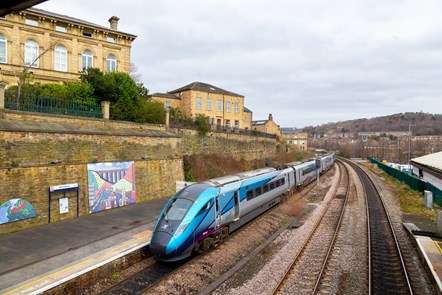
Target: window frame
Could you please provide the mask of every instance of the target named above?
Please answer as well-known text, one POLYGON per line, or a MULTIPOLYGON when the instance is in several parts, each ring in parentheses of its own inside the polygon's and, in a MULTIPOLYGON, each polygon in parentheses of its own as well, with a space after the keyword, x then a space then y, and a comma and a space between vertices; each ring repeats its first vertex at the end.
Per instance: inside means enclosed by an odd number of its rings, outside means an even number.
POLYGON ((208 111, 212 111, 212 101, 213 100, 209 99, 207 101, 207 109, 208 111))
POLYGON ((116 57, 112 54, 108 54, 106 57, 106 72, 115 72, 117 69, 117 61, 116 57))
POLYGON ((216 100, 216 110, 218 111, 222 111, 222 109, 223 105, 221 100, 216 100))
POLYGON ((7 44, 7 38, 2 34, 0 34, 0 63, 7 63, 7 44), (2 46, 4 46, 4 55, 2 52, 2 46))
POLYGON ((231 111, 231 105, 230 101, 226 101, 226 112, 230 113, 231 111))
POLYGON ((63 72, 67 72, 68 50, 62 45, 59 44, 54 47, 54 70, 63 72), (57 60, 58 62, 58 68, 57 65, 57 60))
POLYGON ((82 53, 82 58, 81 60, 82 64, 82 68, 83 70, 89 68, 89 67, 93 67, 94 63, 94 60, 92 51, 85 49, 82 53), (87 53, 90 53, 90 55, 85 54, 87 53), (89 59, 90 61, 90 66, 89 63, 89 59), (86 60, 86 64, 85 66, 85 62, 86 60))
POLYGON ((235 113, 239 113, 239 103, 237 102, 234 103, 235 113))
POLYGON ((198 110, 202 110, 202 98, 198 97, 196 99, 196 109, 198 110))
POLYGON ((38 59, 39 53, 39 47, 38 43, 34 40, 33 39, 29 39, 25 41, 25 49, 24 47, 25 55, 25 65, 32 68, 39 68, 39 57, 38 59))

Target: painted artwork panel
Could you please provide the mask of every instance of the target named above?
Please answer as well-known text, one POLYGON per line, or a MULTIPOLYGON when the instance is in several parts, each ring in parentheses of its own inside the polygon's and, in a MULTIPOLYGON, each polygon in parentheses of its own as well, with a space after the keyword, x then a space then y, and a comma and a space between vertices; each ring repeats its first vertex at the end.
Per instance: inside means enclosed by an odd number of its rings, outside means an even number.
POLYGON ((23 199, 18 198, 16 199, 12 199, 7 201, 0 205, 0 224, 18 221, 36 217, 36 211, 31 203, 23 199))
POLYGON ((135 185, 134 162, 130 161, 131 162, 112 162, 87 164, 88 174, 89 206, 89 214, 136 203, 135 185))

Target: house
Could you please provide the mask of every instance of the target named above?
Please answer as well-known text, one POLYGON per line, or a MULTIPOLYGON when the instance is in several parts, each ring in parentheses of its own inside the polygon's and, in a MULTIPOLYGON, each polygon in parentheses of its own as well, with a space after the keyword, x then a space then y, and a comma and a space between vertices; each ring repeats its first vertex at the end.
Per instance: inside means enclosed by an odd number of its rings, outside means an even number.
POLYGON ((252 121, 252 129, 257 131, 276 135, 278 139, 281 135, 279 128, 279 124, 278 126, 273 120, 273 117, 271 113, 270 115, 269 113, 268 120, 260 120, 252 121))
POLYGON ((308 133, 301 130, 298 130, 294 127, 281 127, 280 129, 281 135, 286 144, 295 148, 303 151, 307 150, 308 145, 307 144, 308 137, 308 133))
POLYGON ((25 65, 34 82, 49 83, 54 83, 66 81, 78 81, 80 71, 88 67, 96 67, 105 72, 116 71, 130 73, 130 66, 131 46, 136 37, 135 35, 124 33, 118 30, 118 17, 112 16, 109 20, 110 26, 106 27, 68 16, 34 8, 10 13, 0 19, 0 81, 10 85, 18 84, 18 75, 23 72, 25 65))
POLYGON ((183 114, 192 117, 199 115, 203 115, 209 118, 209 122, 215 129, 251 129, 251 120, 252 112, 244 107, 244 96, 203 82, 194 82, 187 85, 166 93, 156 93, 152 94, 152 100, 163 102, 165 108, 179 108, 183 114))

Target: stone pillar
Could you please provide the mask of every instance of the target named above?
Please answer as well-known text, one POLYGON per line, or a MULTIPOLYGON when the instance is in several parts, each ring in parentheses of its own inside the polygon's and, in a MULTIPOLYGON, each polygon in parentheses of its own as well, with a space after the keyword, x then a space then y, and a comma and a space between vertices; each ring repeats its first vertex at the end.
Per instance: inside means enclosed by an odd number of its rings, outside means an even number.
POLYGON ((109 120, 110 116, 110 112, 109 110, 110 106, 110 102, 108 101, 102 101, 101 103, 102 107, 103 119, 108 120, 109 120))
POLYGON ((437 210, 436 222, 437 228, 437 234, 438 236, 442 236, 442 212, 441 210, 437 210))
POLYGON ((166 121, 165 119, 166 128, 169 129, 170 123, 170 110, 168 107, 166 110, 166 121))
POLYGON ((429 209, 433 208, 433 195, 431 191, 429 191, 425 190, 424 193, 425 207, 429 209))
POLYGON ((5 107, 5 88, 7 84, 8 83, 6 83, 2 81, 0 81, 0 109, 4 109, 5 107))

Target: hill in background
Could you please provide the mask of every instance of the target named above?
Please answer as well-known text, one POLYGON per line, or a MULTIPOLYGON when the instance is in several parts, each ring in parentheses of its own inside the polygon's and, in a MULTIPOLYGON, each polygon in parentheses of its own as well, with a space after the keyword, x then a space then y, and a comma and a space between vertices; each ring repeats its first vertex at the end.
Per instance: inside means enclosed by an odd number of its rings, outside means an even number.
POLYGON ((349 136, 359 132, 385 132, 402 131, 404 132, 409 130, 409 125, 412 125, 413 135, 442 135, 442 114, 432 114, 420 112, 413 113, 407 112, 386 116, 367 119, 366 118, 346 121, 341 121, 334 123, 329 123, 318 126, 308 126, 302 129, 310 134, 308 136, 320 136, 326 134, 339 134, 345 136, 349 136))

